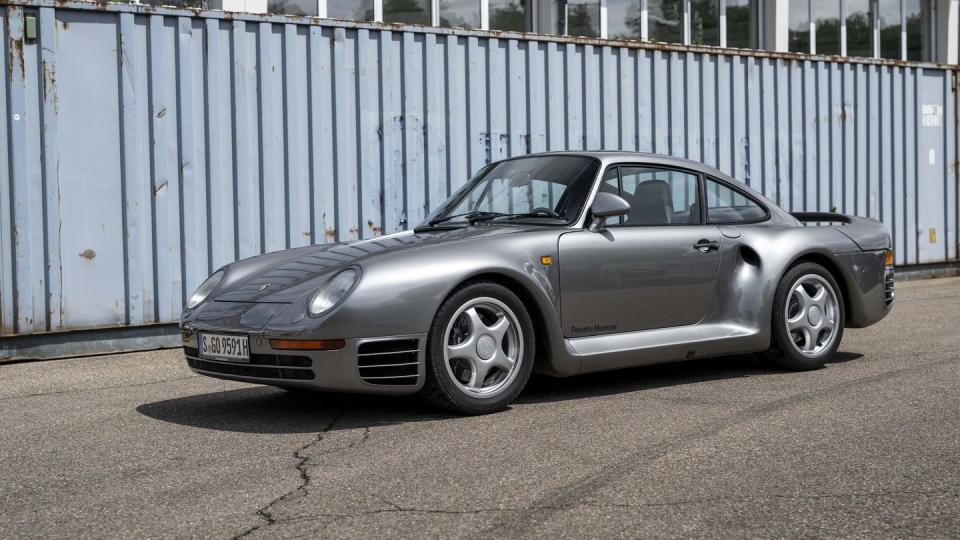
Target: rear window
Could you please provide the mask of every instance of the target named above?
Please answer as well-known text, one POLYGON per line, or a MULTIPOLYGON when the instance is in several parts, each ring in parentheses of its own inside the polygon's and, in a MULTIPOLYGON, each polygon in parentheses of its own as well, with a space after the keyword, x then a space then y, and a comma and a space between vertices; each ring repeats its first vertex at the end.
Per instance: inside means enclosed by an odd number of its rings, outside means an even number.
POLYGON ((712 224, 752 222, 764 219, 767 214, 765 209, 744 194, 727 186, 715 180, 708 178, 705 185, 707 208, 707 222, 712 224))

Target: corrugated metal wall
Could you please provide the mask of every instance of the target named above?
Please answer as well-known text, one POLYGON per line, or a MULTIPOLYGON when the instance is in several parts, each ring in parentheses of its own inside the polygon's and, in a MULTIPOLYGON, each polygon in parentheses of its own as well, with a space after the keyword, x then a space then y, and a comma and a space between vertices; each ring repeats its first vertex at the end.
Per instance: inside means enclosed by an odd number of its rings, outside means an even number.
POLYGON ((263 252, 308 244, 369 237, 410 227, 484 163, 517 154, 562 149, 629 149, 674 154, 713 164, 795 210, 832 210, 880 218, 894 232, 898 265, 957 259, 956 107, 953 72, 932 66, 849 63, 604 44, 596 41, 526 40, 521 36, 310 21, 280 17, 236 16, 134 6, 41 1, 1 6, 4 85, 0 91, 0 292, 3 335, 176 321, 185 296, 219 265, 263 252), (26 35, 27 18, 37 17, 36 41, 26 35))

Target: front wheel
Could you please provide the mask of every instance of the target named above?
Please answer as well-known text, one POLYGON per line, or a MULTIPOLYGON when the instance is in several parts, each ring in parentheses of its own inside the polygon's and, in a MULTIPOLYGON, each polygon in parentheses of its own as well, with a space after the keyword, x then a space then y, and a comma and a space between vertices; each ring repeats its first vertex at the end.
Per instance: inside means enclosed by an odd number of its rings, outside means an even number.
POLYGON ((840 343, 844 329, 845 314, 842 294, 833 276, 823 267, 814 263, 801 263, 787 271, 777 289, 772 316, 772 342, 766 356, 782 367, 794 370, 807 370, 820 368, 833 357, 840 343))
POLYGON ((503 409, 517 397, 527 383, 532 369, 535 351, 535 339, 532 321, 522 301, 509 289, 493 282, 478 282, 459 289, 441 305, 434 319, 428 336, 426 354, 427 380, 422 394, 435 405, 461 414, 484 414, 503 409))

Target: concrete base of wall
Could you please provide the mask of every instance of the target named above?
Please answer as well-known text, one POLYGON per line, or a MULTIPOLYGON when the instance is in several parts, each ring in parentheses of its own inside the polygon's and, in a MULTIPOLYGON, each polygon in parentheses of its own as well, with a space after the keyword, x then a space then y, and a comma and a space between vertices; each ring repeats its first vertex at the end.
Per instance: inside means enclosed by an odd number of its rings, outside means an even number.
POLYGON ((158 325, 85 330, 38 334, 0 338, 0 363, 73 357, 140 351, 178 347, 181 343, 177 324, 158 325))
POLYGON ((951 262, 922 264, 911 265, 902 267, 896 267, 895 272, 896 279, 902 281, 943 277, 951 277, 960 276, 960 261, 955 261, 951 262))

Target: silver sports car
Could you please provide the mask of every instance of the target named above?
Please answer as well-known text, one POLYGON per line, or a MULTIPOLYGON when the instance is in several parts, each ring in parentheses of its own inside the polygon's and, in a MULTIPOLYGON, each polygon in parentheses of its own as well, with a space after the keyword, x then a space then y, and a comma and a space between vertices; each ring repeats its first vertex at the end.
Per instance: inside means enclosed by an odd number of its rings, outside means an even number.
POLYGON ((845 327, 866 327, 887 316, 894 296, 889 232, 875 220, 834 214, 789 212, 714 168, 678 158, 623 152, 562 152, 518 157, 487 165, 415 229, 373 239, 274 252, 227 265, 210 276, 189 299, 181 320, 183 346, 190 368, 200 374, 285 388, 389 394, 420 393, 436 405, 467 414, 487 413, 507 406, 523 389, 533 370, 560 377, 648 364, 740 353, 761 353, 785 369, 818 369, 836 353, 845 327))

